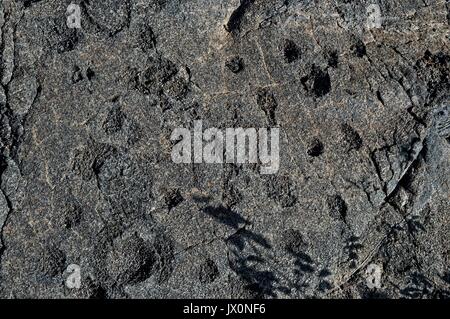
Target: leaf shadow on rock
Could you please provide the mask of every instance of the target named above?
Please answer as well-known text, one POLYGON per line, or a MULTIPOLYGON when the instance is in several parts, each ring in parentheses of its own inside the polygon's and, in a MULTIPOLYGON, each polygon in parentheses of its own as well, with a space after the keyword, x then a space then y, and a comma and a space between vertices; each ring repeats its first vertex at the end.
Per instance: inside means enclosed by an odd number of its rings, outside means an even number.
POLYGON ((348 259, 350 263, 350 268, 356 268, 358 260, 359 260, 359 251, 365 246, 360 243, 360 238, 357 236, 352 235, 346 242, 345 249, 345 250, 348 255, 348 259))
MULTIPOLYGON (((305 252, 307 246, 304 240, 302 235, 297 231, 293 230, 288 230, 284 236, 284 248, 287 252, 293 259, 293 263, 294 267, 293 272, 294 276, 294 280, 292 283, 292 287, 298 291, 304 291, 304 289, 309 287, 309 285, 306 278, 316 272, 316 268, 313 260, 310 255, 305 252)), ((329 270, 323 270, 320 274, 324 277, 329 276, 329 270)))
POLYGON ((207 206, 201 210, 206 214, 211 217, 215 220, 225 225, 233 228, 238 229, 240 224, 249 224, 242 216, 235 212, 231 209, 224 206, 207 206))
POLYGON ((201 210, 216 221, 235 230, 235 232, 225 240, 229 249, 227 253, 230 267, 244 284, 243 288, 256 298, 271 297, 276 297, 276 291, 287 291, 287 287, 281 287, 279 280, 274 272, 270 270, 269 260, 267 256, 272 249, 272 246, 267 238, 260 234, 246 228, 251 225, 251 223, 229 207, 223 206, 214 207, 209 205, 201 210))
POLYGON ((400 294, 405 297, 410 298, 421 298, 429 296, 433 291, 433 285, 431 281, 422 274, 417 272, 413 272, 409 277, 409 281, 408 285, 404 288, 400 290, 400 294))

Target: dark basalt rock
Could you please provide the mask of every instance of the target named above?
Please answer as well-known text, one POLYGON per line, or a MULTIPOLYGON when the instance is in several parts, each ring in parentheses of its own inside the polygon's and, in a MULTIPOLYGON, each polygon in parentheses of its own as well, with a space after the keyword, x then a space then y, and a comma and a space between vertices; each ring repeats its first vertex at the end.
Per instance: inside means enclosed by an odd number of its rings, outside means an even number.
POLYGON ((0 298, 449 298, 450 230, 450 142, 448 6, 445 1, 332 1, 256 0, 226 1, 204 0, 73 0, 1 0, 0 9, 0 298), (252 163, 173 163, 171 151, 184 140, 171 137, 175 129, 185 128, 191 133, 200 120, 204 129, 217 128, 221 133, 230 128, 279 130, 279 170, 273 174, 260 174, 267 165, 262 156, 252 163), (66 19, 78 11, 67 10, 69 4, 79 5, 81 28, 71 28, 66 19), (81 271, 79 289, 66 283, 75 266, 81 271))
POLYGON ((106 261, 109 275, 119 284, 131 284, 140 282, 148 278, 152 273, 156 259, 155 252, 150 244, 136 235, 132 235, 131 237, 124 239, 120 239, 114 244, 113 249, 108 255, 106 261))

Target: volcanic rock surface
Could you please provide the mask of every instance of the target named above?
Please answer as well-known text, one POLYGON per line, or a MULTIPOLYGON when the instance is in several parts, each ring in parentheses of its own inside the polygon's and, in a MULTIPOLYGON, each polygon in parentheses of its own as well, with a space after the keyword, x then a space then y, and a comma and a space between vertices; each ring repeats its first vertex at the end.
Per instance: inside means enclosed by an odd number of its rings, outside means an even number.
POLYGON ((449 5, 439 0, 148 0, 4 0, 0 1, 0 298, 448 298, 450 294, 450 202, 449 5), (175 164, 171 157, 171 134, 176 127, 192 128, 195 120, 202 120, 204 128, 280 127, 280 169, 275 175, 260 174, 259 164, 175 164), (81 8, 81 28, 68 28, 66 9, 72 2, 81 8), (81 288, 67 288, 68 265, 80 266, 81 288), (380 10, 381 26, 367 24, 374 13, 367 10, 376 4, 380 10), (373 284, 370 269, 377 269, 379 284, 373 284))

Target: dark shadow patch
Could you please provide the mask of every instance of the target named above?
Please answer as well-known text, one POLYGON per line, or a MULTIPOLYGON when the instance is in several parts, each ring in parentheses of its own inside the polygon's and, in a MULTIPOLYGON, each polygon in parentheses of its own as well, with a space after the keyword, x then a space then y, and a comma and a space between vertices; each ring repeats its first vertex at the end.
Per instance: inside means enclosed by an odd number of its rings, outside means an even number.
POLYGON ((315 68, 312 75, 314 80, 312 89, 314 94, 317 98, 322 97, 326 95, 330 92, 331 88, 331 82, 330 77, 327 71, 323 71, 319 68, 315 68))
POLYGON ((236 74, 242 71, 244 67, 244 64, 242 58, 235 56, 225 62, 225 66, 233 73, 236 74))
POLYGON ((319 139, 315 138, 310 142, 310 143, 308 147, 307 154, 312 157, 318 157, 324 153, 324 146, 322 142, 319 139))
POLYGON ((199 272, 199 281, 203 284, 209 284, 215 281, 218 276, 219 276, 219 272, 218 268, 216 264, 213 260, 209 259, 207 259, 200 265, 199 272))
POLYGON ((352 45, 351 49, 354 54, 359 58, 361 58, 367 55, 366 47, 362 40, 358 39, 355 44, 352 45))
POLYGON ((181 194, 179 190, 180 189, 170 189, 164 191, 164 200, 165 204, 168 209, 169 212, 174 208, 180 204, 184 199, 181 194))
POLYGON ((362 147, 363 143, 363 141, 359 134, 353 127, 346 123, 345 123, 341 125, 341 131, 343 135, 344 139, 346 143, 346 151, 348 152, 352 150, 358 150, 362 147))
POLYGON ((262 88, 258 89, 256 97, 257 103, 259 107, 263 110, 266 116, 268 123, 271 127, 276 125, 275 112, 278 105, 273 94, 268 89, 262 88))
POLYGON ((153 29, 149 26, 145 24, 140 26, 140 30, 139 37, 140 45, 143 51, 147 52, 156 47, 156 36, 153 31, 153 29))
POLYGON ((427 231, 426 230, 421 220, 420 221, 420 216, 414 215, 412 215, 407 218, 407 226, 408 230, 411 234, 415 234, 421 231, 423 232, 427 231))
POLYGON ((417 299, 420 298, 426 298, 432 294, 434 289, 433 290, 433 285, 431 281, 422 274, 418 273, 419 272, 414 272, 409 276, 409 280, 407 286, 400 290, 400 294, 405 297, 417 299))
POLYGON ((444 273, 441 278, 443 280, 449 285, 450 285, 450 271, 448 271, 444 273))
POLYGON ((193 195, 192 198, 194 202, 199 203, 207 203, 211 201, 212 199, 212 197, 210 196, 197 195, 193 195))
POLYGON ((331 80, 328 71, 321 69, 315 65, 313 65, 310 74, 302 77, 300 81, 305 90, 309 93, 314 95, 317 99, 318 98, 322 97, 328 94, 331 90, 331 80))
POLYGON ((261 298, 269 296, 270 297, 276 297, 276 293, 280 288, 279 281, 273 272, 263 269, 267 261, 260 254, 260 249, 271 249, 271 245, 269 243, 264 237, 246 229, 240 229, 235 234, 228 238, 227 243, 229 250, 229 263, 231 268, 245 284, 245 288, 251 291, 253 296, 255 295, 261 298), (244 248, 250 249, 254 252, 253 254, 245 255, 244 248))
POLYGON ((327 197, 327 205, 329 209, 330 215, 335 219, 340 220, 345 223, 346 223, 346 219, 348 210, 346 203, 340 195, 336 195, 332 196, 327 197))
POLYGON ((291 63, 299 59, 300 57, 300 50, 297 46, 292 40, 286 39, 284 42, 283 46, 283 50, 284 58, 287 63, 291 63))
POLYGON ((94 70, 89 67, 88 67, 86 71, 86 75, 89 81, 91 81, 95 78, 96 74, 95 74, 94 70))
POLYGON ((242 224, 247 225, 249 222, 231 209, 223 206, 213 207, 215 206, 208 206, 202 209, 203 212, 217 221, 223 224, 233 228, 238 229, 242 224))
POLYGON ((346 242, 344 249, 348 256, 348 260, 350 268, 356 268, 358 260, 359 260, 359 251, 364 247, 360 242, 360 238, 357 236, 352 235, 346 242))
POLYGON ((72 84, 75 84, 83 80, 83 75, 81 70, 78 66, 74 66, 73 71, 71 76, 71 80, 72 84))
POLYGON ((327 57, 328 62, 328 66, 334 68, 336 68, 338 66, 339 62, 339 56, 337 51, 333 51, 329 53, 327 57))
POLYGON ((234 10, 225 26, 225 29, 229 32, 239 32, 240 30, 241 23, 246 13, 255 0, 241 0, 240 4, 237 9, 234 10))
POLYGON ((41 2, 43 0, 20 0, 23 4, 25 8, 28 8, 32 6, 33 4, 41 2))

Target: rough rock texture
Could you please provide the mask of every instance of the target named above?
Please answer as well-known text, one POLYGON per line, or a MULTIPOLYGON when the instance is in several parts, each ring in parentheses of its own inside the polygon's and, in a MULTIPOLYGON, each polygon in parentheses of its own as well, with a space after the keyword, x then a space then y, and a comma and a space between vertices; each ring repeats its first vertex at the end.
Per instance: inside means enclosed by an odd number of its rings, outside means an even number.
POLYGON ((0 296, 6 298, 40 297, 63 298, 304 298, 448 298, 450 294, 450 198, 449 5, 439 0, 240 0, 72 0, 1 0, 0 5, 0 240, 0 296), (275 175, 260 175, 258 165, 218 164, 174 164, 171 159, 171 133, 175 127, 189 127, 200 118, 205 127, 280 127, 281 170, 275 175), (66 24, 66 9, 71 2, 81 6, 81 29, 69 29, 66 24), (81 267, 81 288, 71 290, 64 285, 70 263, 81 267), (378 3, 383 18, 381 28, 367 28, 367 6, 378 3), (380 286, 371 288, 365 275, 370 264, 382 269, 380 286))

